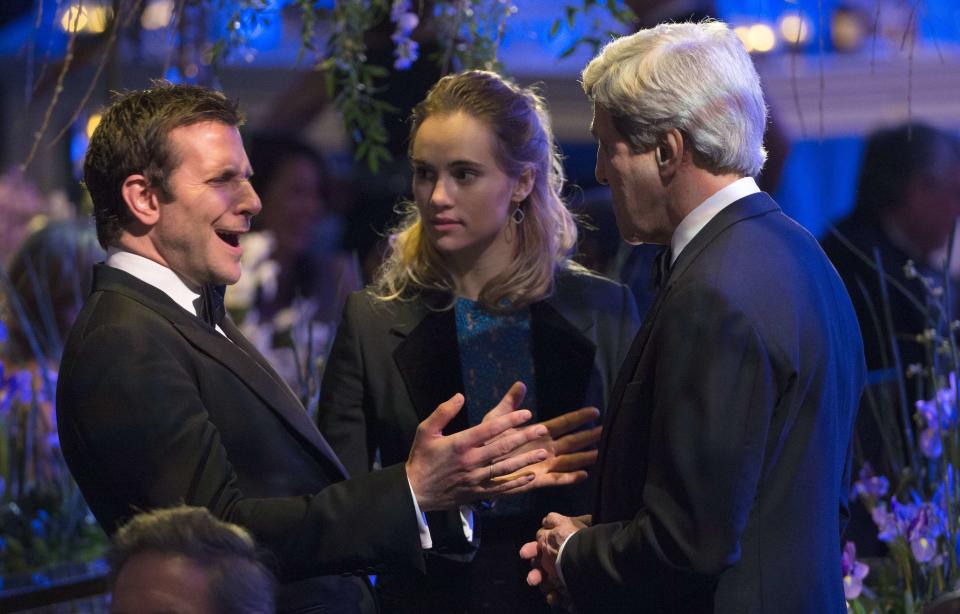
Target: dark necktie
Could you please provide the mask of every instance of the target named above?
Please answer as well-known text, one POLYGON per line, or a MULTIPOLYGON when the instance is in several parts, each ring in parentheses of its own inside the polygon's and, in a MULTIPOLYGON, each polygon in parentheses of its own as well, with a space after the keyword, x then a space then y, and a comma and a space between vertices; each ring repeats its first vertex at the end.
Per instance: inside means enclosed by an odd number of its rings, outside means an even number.
POLYGON ((198 311, 198 316, 212 327, 216 327, 222 320, 225 314, 224 301, 225 286, 221 285, 203 284, 201 291, 200 305, 198 311))
POLYGON ((654 288, 659 291, 666 283, 669 277, 671 268, 672 252, 670 247, 666 245, 655 257, 653 263, 653 272, 654 288))

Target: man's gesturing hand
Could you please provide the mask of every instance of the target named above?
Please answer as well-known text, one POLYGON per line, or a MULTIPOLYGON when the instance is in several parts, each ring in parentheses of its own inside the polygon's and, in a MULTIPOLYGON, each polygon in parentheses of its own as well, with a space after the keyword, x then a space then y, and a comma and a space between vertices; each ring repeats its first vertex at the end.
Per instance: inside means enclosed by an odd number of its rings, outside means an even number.
MULTIPOLYGON (((521 491, 544 487, 568 485, 584 480, 587 476, 586 468, 595 464, 598 454, 596 450, 583 450, 599 443, 601 435, 602 426, 582 431, 576 430, 596 420, 601 413, 594 407, 587 407, 566 413, 542 423, 548 430, 544 436, 526 444, 519 452, 543 447, 547 452, 547 459, 523 469, 523 473, 534 473, 534 480, 524 485, 521 491)), ((484 423, 500 416, 509 411, 502 403, 484 416, 484 423)), ((508 393, 508 397, 518 387, 523 387, 522 383, 516 382, 508 393)), ((499 479, 512 479, 519 475, 509 475, 499 479)))
POLYGON ((451 508, 476 500, 509 494, 531 483, 535 476, 522 468, 546 460, 549 455, 544 448, 526 449, 523 445, 548 435, 547 427, 540 425, 517 428, 532 417, 528 410, 517 410, 525 395, 525 386, 515 384, 494 409, 497 417, 449 436, 443 435, 443 430, 464 405, 464 397, 458 393, 441 405, 419 425, 406 465, 406 472, 420 509, 424 512, 451 508))

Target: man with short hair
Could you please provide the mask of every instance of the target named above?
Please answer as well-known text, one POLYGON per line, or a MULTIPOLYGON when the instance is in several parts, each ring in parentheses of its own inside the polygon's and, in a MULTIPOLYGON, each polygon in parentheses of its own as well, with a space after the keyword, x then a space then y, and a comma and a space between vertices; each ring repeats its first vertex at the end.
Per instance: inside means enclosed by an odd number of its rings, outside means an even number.
POLYGON ((180 506, 137 515, 113 536, 110 557, 111 614, 272 614, 275 610, 274 599, 275 579, 262 560, 254 541, 248 532, 239 526, 217 520, 204 508, 180 506))
MULTIPOLYGON (((872 370, 894 367, 889 339, 897 339, 903 365, 925 362, 927 349, 916 337, 931 324, 931 314, 927 309, 927 292, 920 279, 906 277, 903 267, 910 259, 922 275, 937 277, 944 270, 949 238, 960 213, 960 136, 918 121, 877 130, 867 137, 853 211, 825 236, 822 245, 847 286, 860 321, 868 367, 872 370), (880 263, 885 273, 912 294, 913 300, 891 284, 886 301, 890 311, 892 330, 884 319, 879 277, 874 256, 874 249, 879 251, 880 263)), ((960 260, 948 267, 954 279, 960 276, 960 260)))
POLYGON ((629 351, 609 403, 596 473, 598 490, 592 516, 547 515, 535 541, 525 545, 520 554, 534 562, 528 582, 542 585, 552 601, 570 600, 578 612, 749 613, 845 613, 840 567, 840 538, 846 515, 851 431, 865 373, 859 329, 845 288, 813 237, 785 215, 753 181, 765 159, 762 143, 766 113, 757 73, 737 37, 723 22, 665 24, 613 41, 583 70, 583 86, 594 107, 592 131, 598 142, 597 180, 611 186, 618 226, 625 241, 662 243, 659 293, 629 351))
POLYGON ((442 431, 464 403, 461 394, 442 404, 421 424, 407 462, 351 479, 290 389, 222 311, 222 286, 240 278, 240 238, 262 206, 249 181, 252 172, 237 128, 242 119, 234 103, 220 93, 200 87, 160 83, 149 89, 122 94, 105 112, 91 140, 83 173, 93 200, 99 241, 108 250, 106 263, 95 268, 94 287, 69 336, 61 363, 57 397, 59 434, 65 458, 96 518, 110 535, 136 512, 181 503, 205 507, 219 518, 244 526, 279 559, 278 609, 282 611, 373 612, 377 608, 366 577, 389 565, 423 569, 422 549, 432 545, 422 513, 540 486, 534 470, 500 479, 549 456, 540 446, 548 437, 543 424, 516 429, 531 413, 516 409, 523 397, 522 385, 515 385, 484 424, 445 437, 442 431))

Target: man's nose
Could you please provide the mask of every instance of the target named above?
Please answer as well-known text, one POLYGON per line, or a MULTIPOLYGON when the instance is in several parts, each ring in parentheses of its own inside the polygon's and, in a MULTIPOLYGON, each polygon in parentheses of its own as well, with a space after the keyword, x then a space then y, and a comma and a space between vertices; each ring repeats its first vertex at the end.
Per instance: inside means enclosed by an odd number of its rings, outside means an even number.
POLYGON ((262 209, 262 204, 258 195, 248 180, 244 182, 245 188, 245 192, 240 201, 238 212, 250 215, 251 216, 256 216, 262 209))

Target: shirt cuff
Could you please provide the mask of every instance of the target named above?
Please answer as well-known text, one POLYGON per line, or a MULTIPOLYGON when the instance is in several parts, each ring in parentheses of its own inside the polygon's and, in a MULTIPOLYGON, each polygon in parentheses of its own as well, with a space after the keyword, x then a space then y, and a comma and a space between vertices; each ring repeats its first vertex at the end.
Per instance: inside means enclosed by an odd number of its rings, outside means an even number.
POLYGON ((464 536, 468 543, 472 543, 474 534, 474 518, 473 509, 469 506, 461 506, 459 510, 464 536))
POLYGON ((432 549, 432 539, 430 531, 426 521, 426 517, 419 507, 416 496, 408 479, 407 478, 408 485, 411 495, 413 503, 418 526, 420 542, 423 549, 432 549))
POLYGON ((560 546, 555 563, 555 566, 558 578, 565 589, 566 587, 566 583, 562 571, 561 562, 564 549, 571 539, 579 529, 569 535, 560 546))

